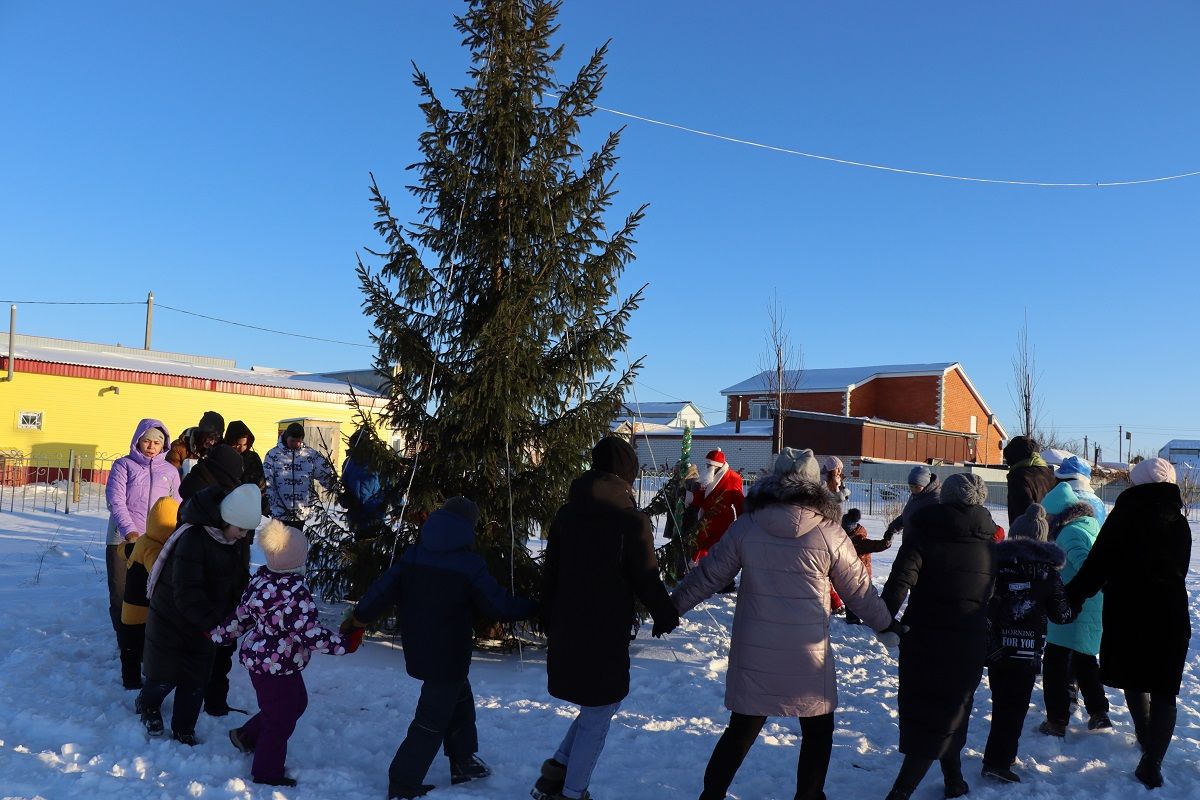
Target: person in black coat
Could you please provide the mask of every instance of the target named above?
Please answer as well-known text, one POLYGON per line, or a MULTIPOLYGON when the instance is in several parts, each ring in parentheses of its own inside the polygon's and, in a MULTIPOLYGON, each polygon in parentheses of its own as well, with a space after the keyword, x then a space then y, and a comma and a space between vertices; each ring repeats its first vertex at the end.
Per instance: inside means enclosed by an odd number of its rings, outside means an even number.
POLYGON ((988 606, 996 576, 992 539, 996 525, 983 505, 988 487, 977 474, 955 474, 944 481, 939 504, 916 513, 881 595, 893 614, 898 612, 907 596, 909 602, 902 621, 909 629, 900 641, 898 706, 900 735, 899 749, 906 757, 887 800, 907 800, 935 760, 941 761, 946 797, 959 797, 970 790, 961 773, 960 753, 965 743, 974 694, 982 676, 988 641, 988 606))
POLYGON ((937 505, 940 498, 941 486, 938 477, 922 464, 911 469, 907 480, 910 488, 910 495, 900 515, 891 521, 884 532, 884 539, 890 542, 896 532, 903 531, 911 527, 911 521, 914 514, 927 507, 937 505))
POLYGON ((1009 468, 1006 478, 1008 490, 1007 506, 1009 523, 1022 515, 1032 503, 1039 503, 1056 484, 1054 469, 1047 464, 1040 454, 1040 447, 1034 439, 1026 436, 1016 436, 1002 449, 1004 459, 1009 468))
POLYGON ((592 468, 572 483, 566 504, 560 508, 551 524, 543 570, 541 623, 548 640, 547 671, 549 694, 581 707, 553 758, 546 760, 532 794, 535 798, 580 797, 586 792, 612 718, 629 690, 629 644, 635 620, 635 601, 640 601, 654 618, 653 634, 658 636, 676 629, 680 619, 659 575, 650 520, 637 509, 632 486, 639 468, 636 451, 620 437, 606 436, 592 449, 592 468))
POLYGON ((180 484, 180 496, 185 501, 207 487, 220 487, 227 492, 242 484, 243 458, 234 448, 222 442, 217 444, 202 458, 194 466, 182 480, 180 484))
POLYGON ((423 683, 412 723, 389 768, 389 798, 411 798, 424 795, 434 787, 422 782, 441 746, 450 761, 451 781, 455 784, 489 776, 491 770, 479 758, 474 699, 468 677, 474 641, 474 625, 477 615, 504 622, 529 618, 537 611, 534 601, 512 596, 489 573, 483 557, 472 550, 479 513, 478 505, 463 497, 453 497, 432 513, 421 527, 418 542, 404 551, 399 560, 372 584, 342 628, 344 632, 367 625, 396 605, 407 673, 423 683))
POLYGON ((237 606, 242 588, 241 559, 234 545, 259 523, 261 502, 257 487, 242 486, 229 493, 218 486, 203 490, 184 503, 179 512, 180 526, 166 543, 151 572, 147 586, 150 601, 146 630, 143 666, 146 680, 135 707, 151 737, 164 733, 160 707, 167 694, 176 690, 171 726, 174 739, 190 745, 196 744, 195 726, 212 667, 215 649, 207 634, 237 606))
POLYGON ((1075 618, 1059 574, 1067 556, 1058 546, 1048 541, 1049 525, 1043 506, 1035 503, 1023 515, 1012 522, 1008 538, 995 546, 997 573, 995 589, 989 604, 990 629, 987 662, 992 700, 992 719, 984 754, 982 775, 1014 784, 1022 780, 1012 769, 1045 644, 1048 620, 1065 625, 1075 618))
POLYGON ((265 495, 265 476, 262 459, 254 449, 255 436, 245 423, 239 419, 230 422, 224 436, 224 442, 240 454, 242 459, 242 466, 241 483, 256 485, 264 495, 262 512, 263 516, 269 516, 269 508, 265 495))
POLYGON ((1130 472, 1133 485, 1119 495, 1082 567, 1066 587, 1072 605, 1077 608, 1102 589, 1104 593, 1103 624, 1100 652, 1100 676, 1105 685, 1124 690, 1138 741, 1144 753, 1134 775, 1149 788, 1162 786, 1161 765, 1173 735, 1177 713, 1176 702, 1191 635, 1186 578, 1190 562, 1192 539, 1172 464, 1158 457, 1140 463, 1130 472), (1152 610, 1148 611, 1147 598, 1152 599, 1152 610))

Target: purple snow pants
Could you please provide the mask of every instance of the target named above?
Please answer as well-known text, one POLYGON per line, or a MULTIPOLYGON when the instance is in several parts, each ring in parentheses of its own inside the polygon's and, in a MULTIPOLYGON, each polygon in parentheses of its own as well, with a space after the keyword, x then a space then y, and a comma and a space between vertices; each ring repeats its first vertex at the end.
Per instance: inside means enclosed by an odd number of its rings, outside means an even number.
POLYGON ((254 750, 252 776, 259 780, 276 780, 284 776, 288 740, 307 706, 307 693, 301 672, 284 675, 267 675, 250 672, 250 678, 256 692, 259 710, 240 730, 241 739, 254 750))

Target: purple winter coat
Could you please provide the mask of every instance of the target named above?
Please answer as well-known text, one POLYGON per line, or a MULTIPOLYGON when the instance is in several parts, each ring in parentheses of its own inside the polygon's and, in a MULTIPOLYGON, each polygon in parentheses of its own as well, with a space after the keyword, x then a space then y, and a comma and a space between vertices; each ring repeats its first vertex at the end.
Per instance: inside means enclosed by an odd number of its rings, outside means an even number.
POLYGON ((130 445, 130 454, 114 461, 106 486, 105 495, 111 515, 110 535, 107 544, 118 544, 132 532, 144 533, 148 511, 158 499, 168 495, 179 501, 179 472, 164 459, 171 439, 165 425, 157 419, 145 418, 138 423, 130 445), (163 451, 151 460, 137 450, 137 444, 144 434, 154 428, 158 428, 165 438, 163 451))
POLYGON ((304 670, 314 649, 337 656, 347 653, 342 636, 320 625, 317 606, 301 574, 274 572, 263 565, 257 571, 243 594, 239 605, 225 623, 211 630, 210 637, 215 644, 229 644, 249 630, 240 648, 240 660, 249 672, 262 675, 286 675, 304 670))

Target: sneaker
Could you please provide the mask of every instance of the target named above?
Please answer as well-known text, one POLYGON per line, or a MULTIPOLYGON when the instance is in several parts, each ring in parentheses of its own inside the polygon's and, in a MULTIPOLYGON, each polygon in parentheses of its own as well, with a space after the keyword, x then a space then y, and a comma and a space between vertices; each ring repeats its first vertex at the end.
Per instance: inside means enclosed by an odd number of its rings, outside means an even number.
POLYGON ((1090 716, 1087 725, 1088 731, 1107 730, 1111 730, 1114 726, 1106 713, 1101 713, 1090 716))
POLYGON ((1045 735, 1060 738, 1064 738, 1066 733, 1066 724, 1057 722, 1046 720, 1037 728, 1039 732, 1045 735))
POLYGON ((236 749, 243 753, 249 754, 253 753, 255 748, 246 742, 242 737, 240 728, 230 729, 228 736, 231 742, 236 749))
POLYGON ((199 745, 199 741, 194 732, 180 732, 172 731, 172 739, 177 742, 192 747, 199 745))
POLYGON ((165 730, 160 708, 145 706, 140 698, 135 703, 135 710, 138 714, 142 723, 145 728, 148 735, 152 737, 158 737, 163 735, 165 730))
POLYGON ((455 785, 488 777, 492 774, 489 766, 476 755, 473 754, 465 758, 459 759, 452 759, 450 764, 451 774, 451 784, 455 785))
POLYGON ((1021 783, 1021 778, 1010 767, 992 766, 984 764, 981 772, 982 776, 995 779, 1004 783, 1021 783))
POLYGON ((290 787, 297 787, 298 781, 294 778, 285 774, 277 778, 268 779, 264 778, 252 777, 252 782, 256 784, 263 785, 290 787))
POLYGON ((560 795, 564 788, 566 772, 566 766, 552 758, 543 762, 540 775, 530 793, 533 800, 551 800, 560 795))
POLYGON ((395 787, 389 787, 388 800, 412 800, 413 798, 422 797, 426 795, 435 788, 435 785, 429 784, 418 784, 418 785, 395 787))

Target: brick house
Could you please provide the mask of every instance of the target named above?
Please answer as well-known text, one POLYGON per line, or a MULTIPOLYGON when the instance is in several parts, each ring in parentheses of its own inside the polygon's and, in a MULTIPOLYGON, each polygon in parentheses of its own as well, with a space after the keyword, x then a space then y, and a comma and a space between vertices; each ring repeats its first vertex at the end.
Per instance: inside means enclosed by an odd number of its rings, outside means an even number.
MULTIPOLYGON (((836 452, 839 456, 882 458, 910 461, 937 459, 999 464, 1001 444, 1007 435, 990 408, 958 362, 888 365, 808 370, 784 373, 783 411, 808 412, 794 415, 785 414, 784 445, 808 447, 804 440, 819 439, 840 442, 842 447, 862 452, 836 452), (846 424, 852 420, 866 425, 865 434, 846 437, 846 424), (874 436, 870 430, 883 427, 898 433, 874 436), (903 433, 904 443, 892 441, 903 433)), ((721 391, 727 402, 728 421, 778 418, 771 386, 774 372, 765 371, 721 391)))

